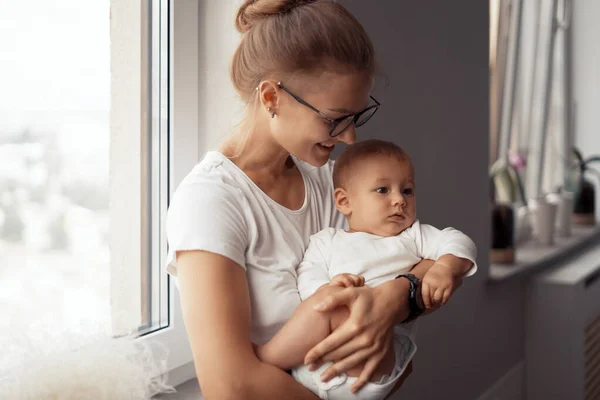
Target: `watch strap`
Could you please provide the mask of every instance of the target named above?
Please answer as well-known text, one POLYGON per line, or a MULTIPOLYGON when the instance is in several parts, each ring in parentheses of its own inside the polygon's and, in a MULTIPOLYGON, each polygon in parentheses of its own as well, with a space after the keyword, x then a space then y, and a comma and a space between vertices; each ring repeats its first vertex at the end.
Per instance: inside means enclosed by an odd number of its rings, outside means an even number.
POLYGON ((409 308, 410 313, 406 319, 401 322, 406 323, 414 320, 424 312, 424 309, 419 306, 419 302, 418 300, 421 283, 420 279, 413 274, 407 273, 398 275, 395 279, 404 278, 409 281, 409 294, 408 298, 409 308))

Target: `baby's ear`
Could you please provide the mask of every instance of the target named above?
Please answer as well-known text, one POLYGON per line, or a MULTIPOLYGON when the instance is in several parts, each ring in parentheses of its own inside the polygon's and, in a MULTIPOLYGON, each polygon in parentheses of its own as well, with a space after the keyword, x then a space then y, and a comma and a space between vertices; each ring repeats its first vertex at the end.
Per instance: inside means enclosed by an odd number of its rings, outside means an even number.
POLYGON ((349 198, 348 194, 346 190, 342 188, 336 188, 334 192, 334 197, 337 209, 343 214, 347 217, 349 217, 351 213, 351 207, 349 198))

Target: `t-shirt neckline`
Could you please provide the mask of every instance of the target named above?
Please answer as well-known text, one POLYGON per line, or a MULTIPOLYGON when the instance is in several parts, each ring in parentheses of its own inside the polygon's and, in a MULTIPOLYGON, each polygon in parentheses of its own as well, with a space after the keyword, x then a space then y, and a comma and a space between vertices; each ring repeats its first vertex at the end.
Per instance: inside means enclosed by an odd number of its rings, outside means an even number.
POLYGON ((294 210, 286 207, 274 200, 269 196, 253 181, 248 177, 244 171, 239 168, 236 164, 223 154, 217 151, 208 151, 205 156, 214 156, 225 162, 229 166, 240 175, 269 202, 275 206, 288 213, 297 214, 304 212, 308 208, 309 202, 309 186, 306 177, 302 168, 298 165, 301 161, 292 156, 292 158, 301 175, 304 186, 304 200, 302 206, 298 209, 294 210))

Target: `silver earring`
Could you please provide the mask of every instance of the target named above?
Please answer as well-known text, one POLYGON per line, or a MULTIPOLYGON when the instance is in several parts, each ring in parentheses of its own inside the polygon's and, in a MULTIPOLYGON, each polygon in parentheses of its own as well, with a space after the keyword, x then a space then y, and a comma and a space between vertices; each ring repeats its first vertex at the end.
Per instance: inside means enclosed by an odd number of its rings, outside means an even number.
POLYGON ((271 107, 268 107, 267 110, 269 112, 271 112, 271 118, 274 118, 275 116, 275 112, 274 110, 272 111, 271 107))

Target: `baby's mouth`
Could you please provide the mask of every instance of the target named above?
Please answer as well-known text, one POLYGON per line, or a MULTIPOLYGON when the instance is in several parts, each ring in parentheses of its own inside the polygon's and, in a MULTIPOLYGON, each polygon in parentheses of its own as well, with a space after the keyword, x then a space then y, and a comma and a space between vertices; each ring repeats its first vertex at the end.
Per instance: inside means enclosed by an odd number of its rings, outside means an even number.
POLYGON ((406 218, 406 215, 402 212, 398 212, 393 214, 389 217, 396 219, 402 219, 406 218))

